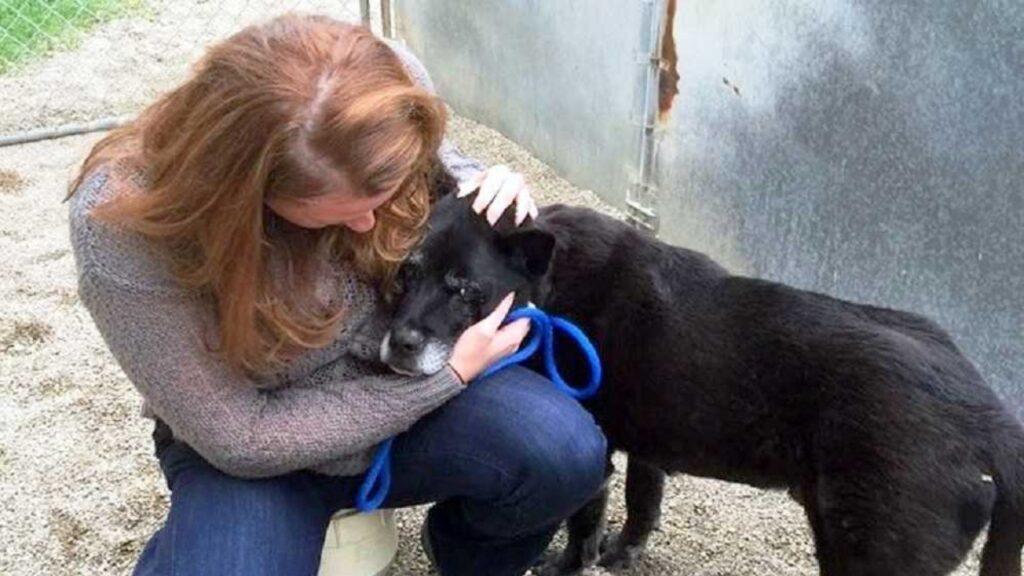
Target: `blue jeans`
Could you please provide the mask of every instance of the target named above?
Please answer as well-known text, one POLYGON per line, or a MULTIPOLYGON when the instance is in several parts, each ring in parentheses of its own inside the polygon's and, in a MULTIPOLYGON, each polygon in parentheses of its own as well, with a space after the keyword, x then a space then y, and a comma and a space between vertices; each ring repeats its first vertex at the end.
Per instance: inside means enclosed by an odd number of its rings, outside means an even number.
MULTIPOLYGON (((578 403, 557 391, 551 383, 525 368, 513 367, 472 385, 397 438, 392 451, 392 485, 385 507, 394 508, 437 502, 428 512, 426 530, 442 576, 521 575, 542 554, 561 522, 593 496, 605 479, 606 441, 588 413, 578 403)), ((158 442, 157 454, 171 493, 171 509, 164 525, 147 544, 134 570, 136 575, 316 575, 328 520, 339 509, 354 507, 355 495, 362 477, 332 477, 304 471, 268 479, 241 479, 219 472, 185 444, 169 440, 158 442)))

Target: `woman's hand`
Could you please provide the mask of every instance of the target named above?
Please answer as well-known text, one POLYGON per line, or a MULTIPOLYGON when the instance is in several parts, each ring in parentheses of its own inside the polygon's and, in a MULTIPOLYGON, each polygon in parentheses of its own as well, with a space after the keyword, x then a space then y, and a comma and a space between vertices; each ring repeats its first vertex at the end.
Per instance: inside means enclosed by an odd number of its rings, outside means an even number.
POLYGON ((514 293, 509 293, 492 313, 477 323, 466 329, 455 343, 449 364, 462 380, 467 384, 494 363, 516 351, 529 331, 530 321, 524 317, 505 326, 501 326, 513 303, 514 293))
POLYGON ((511 171, 507 166, 497 165, 477 175, 462 185, 458 193, 458 197, 465 197, 479 190, 472 206, 473 210, 480 215, 486 208, 486 219, 493 226, 514 202, 516 206, 515 215, 515 222, 518 227, 528 216, 537 218, 538 210, 521 173, 511 171))

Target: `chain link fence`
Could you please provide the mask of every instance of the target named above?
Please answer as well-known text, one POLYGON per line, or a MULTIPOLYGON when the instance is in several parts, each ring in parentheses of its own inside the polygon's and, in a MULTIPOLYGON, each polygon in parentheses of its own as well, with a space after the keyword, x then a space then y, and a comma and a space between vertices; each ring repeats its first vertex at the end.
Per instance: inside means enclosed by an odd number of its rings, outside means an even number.
POLYGON ((0 72, 6 73, 15 69, 18 65, 50 51, 71 48, 80 40, 81 34, 96 24, 127 15, 142 5, 138 1, 96 0, 47 1, 33 0, 0 0, 0 72))
POLYGON ((132 117, 159 94, 177 84, 208 45, 248 25, 291 11, 324 14, 346 21, 367 23, 380 34, 391 19, 381 19, 381 7, 389 13, 390 1, 357 0, 0 0, 0 146, 45 138, 109 128, 132 117))

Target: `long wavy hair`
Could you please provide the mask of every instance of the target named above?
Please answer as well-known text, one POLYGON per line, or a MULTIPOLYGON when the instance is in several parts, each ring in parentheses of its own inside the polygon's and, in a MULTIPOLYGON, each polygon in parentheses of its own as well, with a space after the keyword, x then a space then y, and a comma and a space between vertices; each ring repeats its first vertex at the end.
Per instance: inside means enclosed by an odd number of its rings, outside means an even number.
POLYGON ((130 166, 141 174, 144 192, 118 195, 94 209, 91 216, 125 227, 164 245, 176 277, 186 286, 211 295, 216 303, 220 341, 216 348, 233 366, 255 372, 272 370, 302 350, 322 346, 330 342, 345 311, 339 306, 325 307, 314 291, 325 257, 348 259, 357 273, 380 289, 386 288, 398 264, 421 235, 429 207, 431 173, 437 170, 437 153, 445 128, 445 109, 437 98, 413 82, 395 53, 366 29, 318 16, 287 15, 247 28, 211 48, 197 64, 188 80, 146 109, 134 122, 109 134, 94 146, 69 188, 70 197, 88 175, 102 167, 130 166), (338 172, 346 174, 366 198, 398 189, 376 212, 377 224, 371 232, 359 235, 339 226, 309 231, 291 225, 268 209, 265 201, 274 196, 308 197, 325 191, 328 178, 338 172))

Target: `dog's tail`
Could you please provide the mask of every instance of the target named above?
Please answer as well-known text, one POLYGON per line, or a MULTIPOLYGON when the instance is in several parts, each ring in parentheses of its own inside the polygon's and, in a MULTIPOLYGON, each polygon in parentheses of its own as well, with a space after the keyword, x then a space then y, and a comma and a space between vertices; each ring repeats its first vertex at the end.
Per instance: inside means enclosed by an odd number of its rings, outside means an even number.
POLYGON ((982 556, 980 576, 1021 576, 1021 554, 1024 547, 1024 429, 1016 420, 1003 427, 1003 433, 991 447, 993 455, 994 480, 996 487, 996 498, 993 508, 986 542, 982 556))

